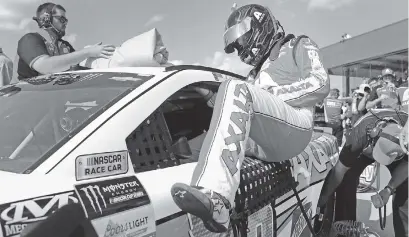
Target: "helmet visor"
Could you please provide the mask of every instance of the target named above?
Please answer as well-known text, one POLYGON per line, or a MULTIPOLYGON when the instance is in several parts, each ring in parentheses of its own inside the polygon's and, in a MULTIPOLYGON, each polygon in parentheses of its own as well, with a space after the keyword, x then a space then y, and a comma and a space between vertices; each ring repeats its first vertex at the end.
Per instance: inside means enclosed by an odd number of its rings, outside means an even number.
POLYGON ((233 53, 235 49, 236 48, 234 43, 242 36, 251 30, 251 17, 247 17, 238 24, 232 26, 227 29, 224 34, 225 52, 229 54, 229 53, 233 53))

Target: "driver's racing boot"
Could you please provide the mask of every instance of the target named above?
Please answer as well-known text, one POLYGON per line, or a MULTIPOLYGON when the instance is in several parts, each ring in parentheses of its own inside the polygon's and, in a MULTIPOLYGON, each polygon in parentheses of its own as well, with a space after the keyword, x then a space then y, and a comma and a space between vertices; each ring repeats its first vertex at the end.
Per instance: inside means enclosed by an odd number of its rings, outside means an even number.
POLYGON ((228 200, 220 194, 207 189, 195 186, 191 186, 181 183, 177 183, 172 186, 171 190, 171 194, 173 199, 176 204, 181 210, 198 217, 203 221, 204 225, 210 232, 220 233, 228 231, 230 220, 230 205, 228 200))

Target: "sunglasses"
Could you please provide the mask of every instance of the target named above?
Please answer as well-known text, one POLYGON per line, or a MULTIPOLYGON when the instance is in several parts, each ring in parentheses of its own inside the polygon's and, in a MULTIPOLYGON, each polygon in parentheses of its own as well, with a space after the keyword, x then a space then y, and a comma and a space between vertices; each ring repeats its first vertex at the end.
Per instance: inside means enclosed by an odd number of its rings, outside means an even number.
POLYGON ((59 23, 65 24, 69 21, 68 20, 65 16, 52 16, 55 18, 61 22, 59 23))

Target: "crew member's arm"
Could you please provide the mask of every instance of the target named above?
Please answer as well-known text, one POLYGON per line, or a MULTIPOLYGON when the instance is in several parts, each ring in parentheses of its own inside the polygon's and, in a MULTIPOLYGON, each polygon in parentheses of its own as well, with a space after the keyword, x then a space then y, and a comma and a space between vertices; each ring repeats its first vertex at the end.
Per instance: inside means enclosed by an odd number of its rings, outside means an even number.
POLYGON ((387 204, 390 197, 399 185, 401 185, 408 177, 408 164, 407 160, 404 160, 400 162, 400 163, 393 171, 391 174, 391 179, 387 186, 378 193, 372 196, 371 197, 372 202, 375 207, 378 208, 384 207, 387 204))
MULTIPOLYGON (((286 85, 282 85, 270 86, 267 90, 292 106, 313 106, 320 101, 327 97, 330 87, 328 74, 322 64, 319 50, 317 45, 313 41, 308 38, 302 38, 297 46, 296 51, 296 62, 301 73, 301 77, 299 81, 286 85)), ((267 68, 260 73, 260 77, 269 77, 273 82, 275 78, 271 78, 268 72, 269 68, 267 68)))
POLYGON ((399 164, 393 171, 391 174, 391 178, 388 184, 388 186, 392 188, 394 190, 404 182, 408 177, 408 164, 407 160, 401 160, 399 164))
POLYGON ((68 70, 72 66, 77 64, 89 57, 96 56, 92 54, 91 47, 87 48, 74 52, 62 55, 56 56, 50 56, 48 53, 47 48, 43 40, 39 34, 31 33, 32 34, 27 34, 20 39, 18 43, 18 53, 21 59, 26 63, 32 68, 41 74, 60 72, 68 70))
POLYGON ((378 97, 377 91, 376 90, 372 90, 370 95, 368 99, 369 100, 366 104, 366 109, 368 110, 376 107, 376 105, 382 102, 382 100, 386 97, 382 96, 378 97))
POLYGON ((359 101, 358 103, 358 98, 354 95, 351 107, 352 111, 352 114, 358 114, 358 107, 359 101))
POLYGON ((363 112, 366 108, 366 104, 367 104, 369 98, 369 94, 365 94, 361 100, 360 100, 358 104, 357 109, 359 112, 363 112))

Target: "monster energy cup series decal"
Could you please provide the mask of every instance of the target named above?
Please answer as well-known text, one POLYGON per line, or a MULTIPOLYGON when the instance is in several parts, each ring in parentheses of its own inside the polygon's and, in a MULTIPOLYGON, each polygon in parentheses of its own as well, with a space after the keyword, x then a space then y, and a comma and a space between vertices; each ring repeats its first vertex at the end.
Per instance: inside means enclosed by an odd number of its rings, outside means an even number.
POLYGON ((88 218, 90 219, 98 235, 106 237, 147 237, 156 236, 154 211, 148 195, 141 183, 136 176, 127 176, 119 178, 86 183, 75 186, 75 190, 88 218))

